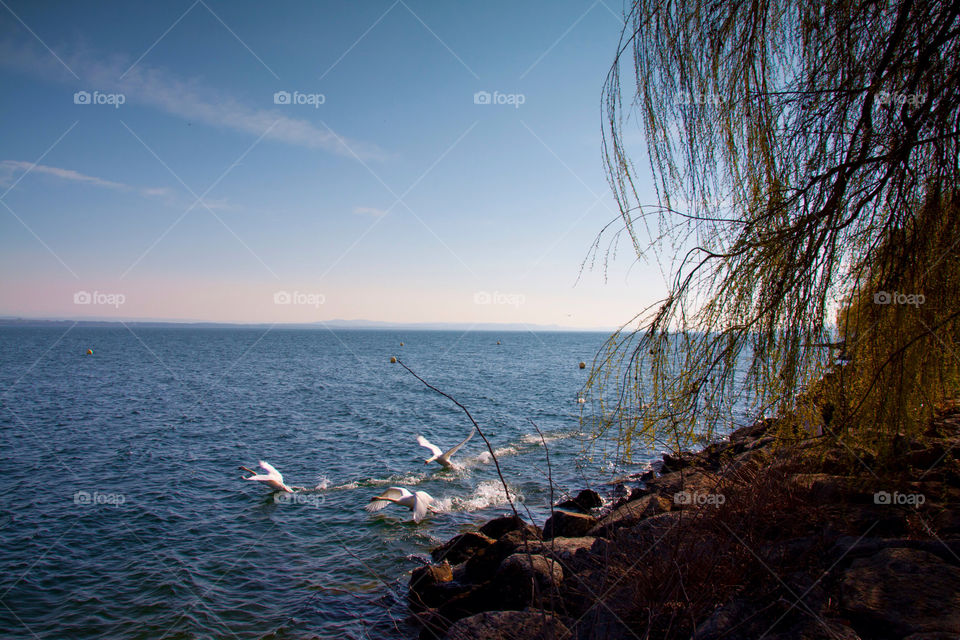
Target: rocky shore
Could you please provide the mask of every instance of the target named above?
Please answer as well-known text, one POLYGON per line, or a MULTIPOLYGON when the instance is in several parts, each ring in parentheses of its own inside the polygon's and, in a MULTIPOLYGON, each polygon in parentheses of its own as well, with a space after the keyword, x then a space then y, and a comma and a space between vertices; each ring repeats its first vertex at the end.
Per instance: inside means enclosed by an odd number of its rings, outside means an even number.
POLYGON ((636 480, 639 487, 605 508, 598 494, 588 490, 557 505, 542 528, 513 515, 499 517, 432 550, 433 563, 413 571, 409 585, 409 608, 421 628, 421 637, 463 640, 552 638, 589 639, 643 638, 813 640, 958 640, 960 634, 960 434, 960 408, 944 410, 921 441, 898 440, 896 464, 883 464, 869 448, 852 448, 831 437, 797 438, 775 437, 776 422, 765 419, 697 452, 663 456, 662 463, 636 480))

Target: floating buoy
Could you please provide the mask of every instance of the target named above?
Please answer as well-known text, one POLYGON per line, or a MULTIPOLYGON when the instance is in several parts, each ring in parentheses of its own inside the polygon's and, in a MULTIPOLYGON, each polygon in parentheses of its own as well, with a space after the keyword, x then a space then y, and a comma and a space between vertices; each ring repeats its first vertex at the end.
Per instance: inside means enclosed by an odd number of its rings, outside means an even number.
POLYGON ((92 355, 93 353, 92 349, 87 349, 86 354, 88 355, 92 355))
POLYGON ((579 364, 579 368, 581 369, 585 369, 586 365, 584 361, 583 363, 582 360, 579 364))
POLYGON ((580 404, 584 404, 586 401, 586 400, 583 396, 577 398, 577 402, 580 404))
POLYGON ((397 363, 397 358, 392 356, 390 359, 390 363, 397 363))
POLYGON ((499 339, 496 344, 499 345, 501 345, 501 341, 499 339))
POLYGON ((404 345, 404 343, 402 342, 400 342, 400 346, 403 347, 404 345))

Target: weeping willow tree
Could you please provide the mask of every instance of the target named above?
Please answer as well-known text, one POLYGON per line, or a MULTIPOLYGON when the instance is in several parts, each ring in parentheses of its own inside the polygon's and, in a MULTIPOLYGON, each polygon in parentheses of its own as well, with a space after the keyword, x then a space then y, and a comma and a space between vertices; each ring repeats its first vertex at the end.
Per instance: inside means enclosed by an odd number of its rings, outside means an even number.
POLYGON ((668 296, 639 314, 606 342, 587 385, 600 417, 594 433, 616 435, 623 457, 651 438, 682 448, 729 427, 735 406, 752 416, 792 415, 794 426, 846 435, 876 431, 882 422, 884 434, 919 430, 937 402, 957 393, 958 331, 958 214, 960 107, 960 4, 953 2, 734 0, 641 0, 629 6, 617 55, 604 87, 604 156, 620 214, 595 240, 596 252, 627 240, 639 259, 657 262, 667 278, 668 296), (627 144, 634 129, 642 130, 654 180, 642 180, 627 144), (841 345, 850 364, 837 370, 834 363, 841 345))

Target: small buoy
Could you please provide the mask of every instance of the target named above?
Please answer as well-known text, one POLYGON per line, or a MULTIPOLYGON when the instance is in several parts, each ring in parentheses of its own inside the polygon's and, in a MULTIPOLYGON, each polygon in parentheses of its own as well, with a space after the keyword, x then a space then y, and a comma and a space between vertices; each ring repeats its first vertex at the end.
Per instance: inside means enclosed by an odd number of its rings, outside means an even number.
POLYGON ((577 402, 580 404, 584 404, 586 401, 586 400, 583 396, 577 398, 577 402))
POLYGON ((400 346, 403 347, 404 345, 404 343, 402 342, 400 342, 400 346))
POLYGON ((499 339, 496 344, 499 345, 501 345, 501 341, 499 339))
POLYGON ((585 369, 586 365, 585 362, 581 361, 579 364, 579 368, 581 369, 585 369))
POLYGON ((392 356, 390 359, 390 363, 397 363, 397 358, 392 356))
POLYGON ((93 353, 92 349, 87 349, 86 354, 88 355, 92 355, 93 353))

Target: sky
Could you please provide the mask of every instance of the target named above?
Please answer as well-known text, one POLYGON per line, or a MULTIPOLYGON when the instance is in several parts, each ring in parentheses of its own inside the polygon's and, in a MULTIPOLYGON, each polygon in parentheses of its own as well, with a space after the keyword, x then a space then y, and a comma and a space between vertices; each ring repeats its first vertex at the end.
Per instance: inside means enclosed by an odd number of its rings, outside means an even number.
MULTIPOLYGON (((524 323, 600 329, 617 326, 663 295, 666 286, 659 268, 639 261, 625 245, 608 267, 588 261, 592 242, 618 211, 605 178, 601 152, 601 90, 622 30, 622 6, 615 0, 436 2, 409 0, 263 3, 215 1, 38 3, 25 0, 0 1, 0 316, 276 323, 360 319, 394 322, 524 323)), ((632 152, 640 167, 648 166, 639 135, 632 152)))

